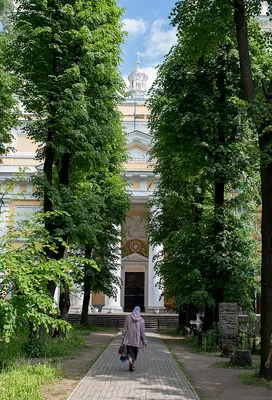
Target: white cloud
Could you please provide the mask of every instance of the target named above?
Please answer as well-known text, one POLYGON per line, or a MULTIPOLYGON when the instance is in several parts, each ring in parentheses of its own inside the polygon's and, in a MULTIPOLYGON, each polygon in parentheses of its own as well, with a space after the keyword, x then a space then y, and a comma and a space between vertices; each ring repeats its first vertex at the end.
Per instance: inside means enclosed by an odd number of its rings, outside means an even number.
POLYGON ((147 74, 148 78, 147 83, 147 88, 149 89, 151 87, 157 76, 157 69, 156 69, 153 67, 143 67, 145 68, 140 68, 147 74))
POLYGON ((122 22, 124 25, 124 30, 128 32, 128 34, 132 36, 144 34, 146 32, 147 28, 147 22, 142 19, 142 18, 137 19, 133 19, 125 18, 127 19, 123 19, 122 22))
POLYGON ((167 54, 171 47, 175 44, 177 40, 177 35, 176 37, 177 32, 176 28, 171 28, 166 31, 165 26, 169 26, 166 20, 162 19, 157 19, 159 20, 154 21, 151 28, 151 32, 146 41, 146 48, 145 55, 151 59, 160 58, 167 54))

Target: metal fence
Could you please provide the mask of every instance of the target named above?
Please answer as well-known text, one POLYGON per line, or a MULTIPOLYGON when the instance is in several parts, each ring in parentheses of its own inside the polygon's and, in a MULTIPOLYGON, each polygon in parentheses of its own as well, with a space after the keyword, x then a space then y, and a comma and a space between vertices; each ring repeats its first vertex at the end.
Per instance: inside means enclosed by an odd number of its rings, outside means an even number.
POLYGON ((221 352, 223 347, 222 343, 226 344, 234 349, 243 349, 250 350, 254 354, 259 354, 261 346, 260 336, 256 334, 241 333, 237 336, 233 337, 228 337, 223 339, 218 335, 212 332, 210 333, 194 332, 194 336, 196 343, 197 347, 201 349, 201 351, 208 352, 221 352))

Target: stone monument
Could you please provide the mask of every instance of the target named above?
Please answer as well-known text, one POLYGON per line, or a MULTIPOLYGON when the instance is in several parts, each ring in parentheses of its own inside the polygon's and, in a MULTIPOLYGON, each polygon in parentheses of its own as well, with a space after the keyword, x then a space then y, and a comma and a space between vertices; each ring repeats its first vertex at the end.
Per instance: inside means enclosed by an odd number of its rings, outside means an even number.
POLYGON ((224 355, 229 355, 233 351, 233 347, 238 337, 238 316, 237 303, 219 303, 219 328, 220 340, 222 351, 224 355))

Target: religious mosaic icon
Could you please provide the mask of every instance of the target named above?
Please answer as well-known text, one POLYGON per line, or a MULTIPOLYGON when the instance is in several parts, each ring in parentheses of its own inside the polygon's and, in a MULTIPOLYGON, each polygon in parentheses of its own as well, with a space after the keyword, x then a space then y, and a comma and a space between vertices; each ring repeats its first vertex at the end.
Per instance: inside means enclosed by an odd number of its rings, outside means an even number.
POLYGON ((130 249, 133 253, 137 253, 141 251, 142 246, 140 241, 138 240, 132 240, 129 247, 130 247, 130 249))

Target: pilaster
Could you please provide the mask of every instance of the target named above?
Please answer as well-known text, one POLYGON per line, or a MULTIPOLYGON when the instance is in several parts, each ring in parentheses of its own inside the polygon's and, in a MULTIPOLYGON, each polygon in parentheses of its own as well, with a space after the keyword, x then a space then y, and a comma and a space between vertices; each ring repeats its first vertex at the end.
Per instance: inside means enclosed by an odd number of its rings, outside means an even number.
POLYGON ((160 252, 162 251, 162 247, 158 246, 154 247, 150 245, 149 248, 149 252, 148 275, 148 304, 146 308, 146 313, 156 313, 163 312, 167 309, 164 306, 164 300, 161 289, 158 287, 159 277, 155 275, 154 267, 155 263, 155 258, 159 256, 160 252))

